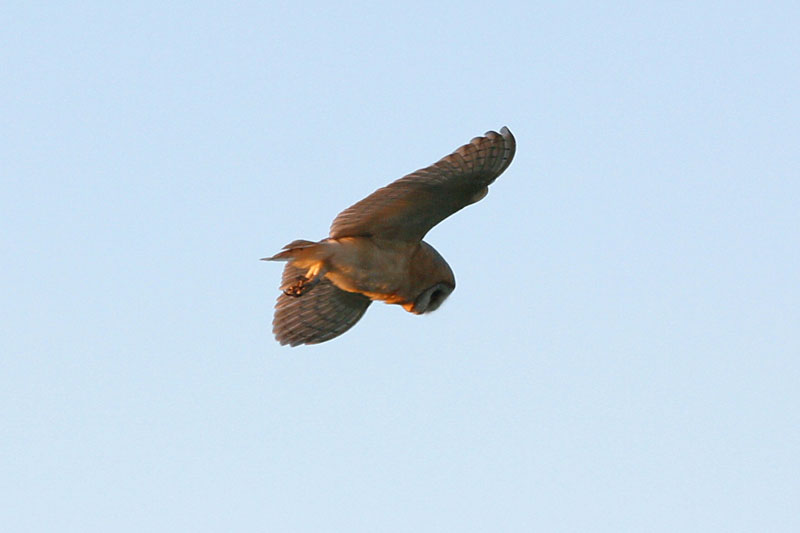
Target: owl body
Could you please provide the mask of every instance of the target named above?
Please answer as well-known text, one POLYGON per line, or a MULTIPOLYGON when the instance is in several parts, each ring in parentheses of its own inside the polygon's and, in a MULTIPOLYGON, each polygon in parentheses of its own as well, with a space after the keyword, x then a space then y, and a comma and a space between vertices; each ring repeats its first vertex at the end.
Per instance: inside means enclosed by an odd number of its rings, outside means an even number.
POLYGON ((491 131, 463 146, 434 164, 416 171, 382 188, 340 213, 331 225, 329 238, 316 242, 301 240, 294 241, 268 260, 286 261, 273 323, 275 336, 281 344, 299 345, 324 342, 344 333, 360 319, 373 300, 401 306, 413 314, 424 314, 436 310, 455 288, 455 278, 449 265, 435 249, 422 239, 429 230, 448 216, 486 196, 489 186, 511 164, 516 148, 515 138, 506 127, 498 132, 491 131))
POLYGON ((377 239, 366 237, 346 237, 332 240, 334 251, 330 259, 330 270, 326 276, 338 287, 349 292, 359 292, 375 300, 379 300, 394 303, 409 291, 409 268, 414 250, 418 243, 377 239))
POLYGON ((300 240, 301 246, 287 245, 286 250, 269 259, 291 261, 293 266, 305 270, 304 274, 282 289, 288 290, 301 279, 304 285, 316 283, 324 277, 341 290, 364 295, 370 299, 404 306, 407 310, 420 314, 425 311, 413 305, 422 293, 438 283, 448 286, 451 292, 455 287, 455 278, 449 266, 433 247, 423 241, 404 241, 367 237, 362 236, 325 239, 316 243, 300 240))

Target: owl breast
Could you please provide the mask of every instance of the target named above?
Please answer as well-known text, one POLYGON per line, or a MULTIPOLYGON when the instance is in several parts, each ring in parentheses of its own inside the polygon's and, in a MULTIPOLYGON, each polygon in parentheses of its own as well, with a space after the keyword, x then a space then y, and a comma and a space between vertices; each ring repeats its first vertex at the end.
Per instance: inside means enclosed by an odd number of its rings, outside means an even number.
POLYGON ((408 311, 418 314, 436 309, 456 286, 449 266, 428 243, 387 240, 378 240, 367 237, 348 237, 327 240, 326 244, 329 248, 326 277, 340 289, 365 295, 371 299, 404 306, 408 311))
POLYGON ((326 276, 341 289, 351 292, 359 292, 377 300, 388 300, 394 294, 402 291, 408 283, 409 271, 409 262, 416 244, 403 242, 375 240, 367 237, 349 237, 329 240, 331 247, 331 254, 328 260, 329 270, 326 276))

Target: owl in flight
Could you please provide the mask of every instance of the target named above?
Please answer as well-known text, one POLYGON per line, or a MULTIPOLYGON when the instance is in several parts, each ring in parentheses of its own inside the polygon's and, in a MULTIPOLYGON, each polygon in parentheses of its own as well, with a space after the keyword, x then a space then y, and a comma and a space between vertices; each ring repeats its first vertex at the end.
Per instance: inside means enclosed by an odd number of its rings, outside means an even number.
POLYGON ((363 315, 374 299, 401 306, 415 315, 435 311, 455 288, 455 278, 448 264, 432 246, 422 240, 431 228, 455 212, 482 199, 488 192, 488 187, 511 164, 515 151, 515 138, 505 126, 499 132, 489 131, 430 166, 416 171, 378 190, 340 213, 332 223, 329 237, 318 242, 296 240, 285 246, 281 252, 263 260, 286 261, 273 321, 273 333, 282 345, 316 344, 335 338, 351 328, 363 315))

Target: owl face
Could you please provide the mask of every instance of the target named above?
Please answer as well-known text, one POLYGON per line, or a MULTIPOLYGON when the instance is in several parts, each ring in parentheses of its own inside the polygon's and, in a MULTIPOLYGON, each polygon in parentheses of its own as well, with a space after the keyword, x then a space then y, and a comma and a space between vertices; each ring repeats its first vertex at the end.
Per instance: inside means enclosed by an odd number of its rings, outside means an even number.
POLYGON ((454 291, 454 286, 440 282, 424 290, 407 309, 409 311, 415 314, 422 314, 431 312, 439 308, 444 301, 454 291))

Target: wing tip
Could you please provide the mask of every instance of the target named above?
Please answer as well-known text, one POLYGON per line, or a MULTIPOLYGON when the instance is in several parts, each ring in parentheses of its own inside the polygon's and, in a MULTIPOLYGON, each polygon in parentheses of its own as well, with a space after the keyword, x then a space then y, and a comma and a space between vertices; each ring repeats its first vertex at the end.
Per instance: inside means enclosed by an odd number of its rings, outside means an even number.
POLYGON ((503 138, 505 142, 507 148, 515 149, 516 145, 516 141, 514 136, 510 130, 506 125, 500 128, 499 132, 492 130, 487 131, 482 137, 477 137, 471 141, 475 141, 487 137, 492 137, 499 136, 503 138))
POLYGON ((514 157, 516 149, 516 141, 514 136, 507 126, 500 127, 499 133, 492 130, 486 132, 483 138, 491 137, 495 138, 500 137, 503 139, 503 155, 498 159, 499 167, 496 168, 496 177, 503 173, 505 170, 511 163, 514 157))
POLYGON ((515 140, 514 136, 510 130, 507 126, 503 126, 500 130, 499 132, 502 137, 508 142, 511 144, 515 144, 515 140))

